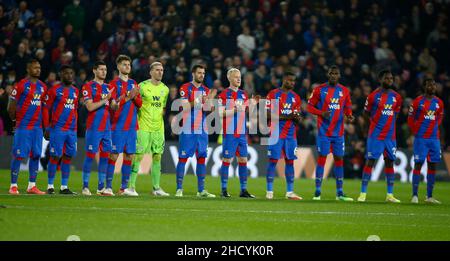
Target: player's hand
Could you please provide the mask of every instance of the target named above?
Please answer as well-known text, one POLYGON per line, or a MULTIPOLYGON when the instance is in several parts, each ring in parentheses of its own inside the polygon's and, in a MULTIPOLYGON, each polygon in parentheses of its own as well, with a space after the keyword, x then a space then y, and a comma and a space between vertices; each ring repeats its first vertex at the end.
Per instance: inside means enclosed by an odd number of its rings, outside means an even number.
POLYGON ((47 128, 44 133, 44 136, 45 140, 49 141, 50 139, 50 132, 47 128))
POLYGON ((213 99, 217 94, 217 89, 211 89, 208 95, 208 99, 213 99))
POLYGON ((129 99, 131 100, 135 98, 138 94, 139 93, 139 89, 135 87, 135 88, 132 89, 129 94, 129 99))
POLYGON ((105 99, 110 100, 112 95, 112 93, 115 87, 110 88, 112 89, 108 89, 108 93, 106 97, 105 98, 105 99))
POLYGON ((331 112, 329 111, 323 111, 322 113, 322 117, 326 119, 330 118, 331 112))
POLYGON ((347 119, 350 123, 354 122, 355 118, 353 115, 349 115, 345 117, 347 118, 347 119))

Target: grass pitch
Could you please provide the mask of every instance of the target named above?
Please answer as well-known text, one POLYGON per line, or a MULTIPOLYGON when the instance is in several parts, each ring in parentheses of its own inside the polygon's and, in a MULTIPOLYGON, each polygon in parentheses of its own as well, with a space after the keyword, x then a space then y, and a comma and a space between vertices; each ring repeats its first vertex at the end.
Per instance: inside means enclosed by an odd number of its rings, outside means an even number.
MULTIPOLYGON (((239 184, 238 178, 230 178, 229 189, 232 198, 201 199, 196 197, 196 177, 190 173, 185 177, 183 198, 175 198, 175 175, 163 174, 161 179, 162 187, 172 196, 165 198, 151 196, 151 177, 147 175, 138 176, 137 189, 141 196, 134 198, 118 196, 112 197, 47 195, 39 196, 26 194, 26 188, 28 173, 22 172, 19 178, 19 189, 22 195, 12 196, 7 194, 10 176, 8 170, 0 170, 0 240, 49 240, 64 241, 71 235, 77 235, 82 241, 91 240, 172 240, 183 241, 200 240, 205 241, 230 240, 234 241, 245 240, 255 241, 266 240, 274 241, 295 240, 351 240, 364 241, 371 235, 376 235, 382 240, 450 240, 450 183, 436 182, 434 196, 444 203, 440 205, 428 205, 423 202, 426 192, 426 184, 421 183, 419 192, 420 204, 416 205, 409 203, 411 195, 411 184, 402 184, 397 181, 395 185, 395 195, 403 202, 399 204, 384 203, 386 189, 385 182, 371 182, 368 191, 368 203, 335 202, 335 179, 324 180, 323 185, 322 202, 311 201, 314 189, 314 180, 295 180, 295 191, 305 199, 301 201, 291 201, 284 199, 285 181, 279 178, 275 179, 275 199, 271 201, 265 199, 265 178, 249 179, 249 191, 257 196, 256 200, 238 198, 239 184)), ((346 194, 356 199, 359 193, 360 180, 345 180, 344 187, 346 194)), ((206 180, 206 188, 217 196, 220 190, 220 179, 208 176, 206 180)), ((73 172, 68 186, 74 191, 81 192, 81 172, 73 172)), ((46 189, 47 173, 40 173, 38 177, 38 187, 42 190, 46 189)), ((95 172, 91 175, 91 191, 95 192, 97 176, 95 172)), ((114 192, 119 188, 120 174, 114 177, 114 192)), ((55 189, 59 192, 60 174, 56 174, 55 189)))

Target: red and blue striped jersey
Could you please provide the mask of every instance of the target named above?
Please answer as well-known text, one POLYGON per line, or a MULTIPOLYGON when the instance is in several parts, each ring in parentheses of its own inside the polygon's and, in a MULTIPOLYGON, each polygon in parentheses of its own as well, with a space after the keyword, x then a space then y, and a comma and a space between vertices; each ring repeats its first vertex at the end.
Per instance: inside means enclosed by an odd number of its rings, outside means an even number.
MULTIPOLYGON (((57 84, 48 90, 45 96, 44 105, 46 110, 49 110, 51 114, 51 122, 47 119, 44 120, 44 125, 49 124, 53 129, 65 131, 77 131, 77 125, 78 113, 77 115, 78 106, 79 92, 77 88, 73 86, 68 86, 66 87, 61 84, 57 84)), ((43 126, 47 128, 49 126, 43 126)))
POLYGON ((123 131, 134 130, 138 130, 137 111, 142 105, 142 99, 139 93, 137 95, 134 100, 130 100, 125 103, 125 96, 129 95, 130 91, 134 88, 140 88, 134 79, 130 79, 126 82, 122 80, 118 77, 117 77, 108 84, 113 88, 112 95, 112 99, 117 99, 122 96, 123 98, 119 104, 119 109, 116 111, 111 111, 111 130, 118 130, 123 131))
POLYGON ((319 136, 336 137, 341 137, 344 133, 344 114, 348 116, 352 114, 352 105, 350 95, 350 91, 345 86, 338 84, 335 86, 328 85, 328 82, 315 87, 308 101, 308 105, 321 111, 330 111, 330 118, 325 118, 318 114, 317 122, 318 134, 319 136))
MULTIPOLYGON (((269 92, 266 98, 266 108, 270 109, 271 113, 276 113, 281 116, 282 115, 288 116, 295 112, 301 112, 301 99, 296 93, 291 90, 285 93, 280 87, 269 92), (278 111, 274 111, 277 109, 278 107, 278 111)), ((279 135, 279 138, 296 138, 297 127, 292 120, 279 120, 278 126, 271 126, 271 131, 273 135, 273 131, 278 130, 275 134, 279 135)))
MULTIPOLYGON (((95 131, 103 131, 111 129, 110 117, 109 108, 109 100, 105 105, 100 107, 94 111, 88 112, 88 117, 86 126, 86 130, 95 131)), ((91 100, 95 103, 100 101, 106 97, 111 90, 110 86, 106 83, 100 84, 94 81, 90 81, 82 87, 82 91, 84 103, 89 100, 91 100)))
POLYGON ((386 91, 382 88, 378 88, 374 91, 367 97, 364 110, 370 114, 370 118, 369 137, 381 140, 389 139, 394 140, 396 139, 396 126, 395 124, 397 115, 400 111, 402 104, 402 97, 395 91, 390 89, 386 91))
MULTIPOLYGON (((243 90, 239 89, 236 91, 229 87, 222 91, 219 95, 219 105, 224 107, 226 111, 234 108, 236 104, 248 106, 248 97, 247 93, 243 90)), ((236 112, 233 116, 230 115, 223 118, 223 126, 222 124, 224 134, 234 134, 236 137, 240 135, 246 134, 246 115, 244 110, 240 112, 236 112)))
POLYGON ((42 103, 44 99, 44 95, 47 90, 46 86, 43 82, 38 79, 36 83, 32 83, 28 78, 24 78, 15 85, 13 89, 11 94, 10 99, 15 100, 17 105, 16 108, 16 129, 27 129, 42 128, 42 103))
POLYGON ((413 135, 420 138, 431 139, 439 139, 440 137, 439 126, 442 122, 444 110, 444 106, 442 100, 435 96, 433 98, 429 99, 422 95, 416 98, 411 105, 409 110, 408 123, 412 131, 413 135))
MULTIPOLYGON (((194 107, 190 109, 190 112, 184 112, 183 114, 183 129, 188 127, 184 125, 186 123, 190 123, 190 127, 189 131, 192 133, 197 133, 200 129, 201 133, 207 132, 206 125, 204 124, 206 113, 201 109, 197 109, 194 107)), ((181 99, 186 100, 189 102, 194 102, 197 98, 202 104, 202 96, 209 95, 210 89, 203 85, 197 88, 191 82, 183 84, 180 88, 180 92, 181 99)))

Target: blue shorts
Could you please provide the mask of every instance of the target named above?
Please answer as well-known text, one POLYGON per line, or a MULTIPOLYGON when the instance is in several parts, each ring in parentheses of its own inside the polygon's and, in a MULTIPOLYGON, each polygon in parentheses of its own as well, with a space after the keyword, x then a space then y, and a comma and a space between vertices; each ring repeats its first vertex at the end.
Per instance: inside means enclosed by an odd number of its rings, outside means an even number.
POLYGON ((371 159, 376 160, 380 158, 381 154, 383 154, 386 160, 386 158, 387 158, 393 161, 397 160, 396 159, 396 142, 397 141, 388 139, 384 140, 380 140, 373 138, 368 138, 367 141, 367 146, 366 159, 371 159))
POLYGON ((280 138, 276 144, 268 146, 268 157, 271 159, 280 159, 283 155, 284 153, 284 157, 289 160, 293 160, 297 159, 296 153, 297 147, 297 140, 293 138, 288 138, 282 139, 280 138))
POLYGON ((327 156, 330 152, 334 155, 339 157, 343 157, 345 152, 345 141, 344 136, 332 137, 322 136, 318 135, 317 138, 317 148, 318 154, 322 156, 327 156))
POLYGON ((208 135, 207 133, 201 134, 183 134, 183 133, 179 135, 179 145, 178 154, 180 158, 187 158, 192 157, 196 152, 197 157, 201 157, 206 158, 207 156, 208 139, 208 135))
POLYGON ((222 154, 223 158, 234 158, 235 156, 242 157, 247 157, 248 155, 247 147, 248 147, 246 136, 246 135, 242 134, 237 137, 234 136, 234 134, 224 134, 223 141, 223 150, 222 154))
POLYGON ((101 143, 102 147, 102 151, 105 152, 111 152, 112 143, 111 138, 111 131, 93 131, 87 130, 86 133, 86 147, 85 145, 86 152, 95 153, 97 153, 101 143))
POLYGON ((50 149, 50 156, 56 157, 60 157, 64 154, 70 157, 75 156, 77 149, 77 135, 76 131, 65 131, 50 129, 50 144, 49 142, 50 149))
POLYGON ((26 158, 30 157, 35 158, 40 157, 42 152, 43 134, 43 130, 39 128, 29 130, 23 129, 16 129, 14 136, 13 146, 12 153, 14 157, 26 158))
POLYGON ((115 154, 119 154, 124 152, 128 154, 135 154, 136 152, 137 132, 136 130, 132 130, 124 131, 114 130, 116 131, 111 131, 112 145, 112 147, 111 152, 115 154))
POLYGON ((428 162, 436 163, 441 161, 441 148, 439 139, 430 139, 416 138, 415 137, 413 146, 414 156, 414 161, 417 163, 422 163, 426 160, 430 161, 428 162))

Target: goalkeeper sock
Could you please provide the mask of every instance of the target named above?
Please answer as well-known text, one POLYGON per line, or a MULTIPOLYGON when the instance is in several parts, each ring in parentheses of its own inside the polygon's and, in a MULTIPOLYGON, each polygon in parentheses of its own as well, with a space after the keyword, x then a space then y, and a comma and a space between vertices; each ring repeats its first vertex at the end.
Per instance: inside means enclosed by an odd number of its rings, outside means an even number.
POLYGON ((136 180, 138 175, 140 163, 143 157, 143 154, 136 154, 132 161, 131 172, 129 183, 129 187, 131 188, 135 188, 136 186, 136 180))
POLYGON ((155 189, 159 189, 160 187, 161 168, 161 155, 159 154, 154 154, 152 158, 152 166, 151 171, 153 187, 155 189))
POLYGON ((269 159, 269 162, 267 168, 266 180, 267 186, 266 190, 269 191, 273 191, 273 186, 275 174, 277 162, 279 160, 275 159, 269 159))

